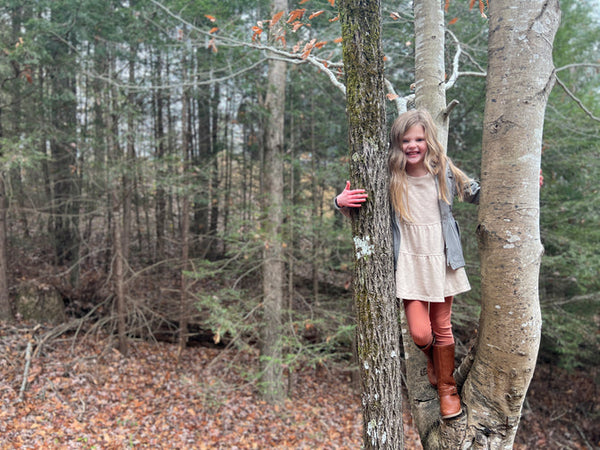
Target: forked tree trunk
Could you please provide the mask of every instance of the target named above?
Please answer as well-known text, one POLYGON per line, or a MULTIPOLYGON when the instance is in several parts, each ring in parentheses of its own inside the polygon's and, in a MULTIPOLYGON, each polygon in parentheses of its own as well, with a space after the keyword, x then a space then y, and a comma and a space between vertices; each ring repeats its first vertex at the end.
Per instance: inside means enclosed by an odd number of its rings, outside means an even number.
MULTIPOLYGON (((448 132, 448 121, 444 112, 446 108, 445 76, 444 13, 442 3, 438 0, 414 0, 415 29, 415 101, 417 108, 426 109, 433 117, 437 127, 440 142, 446 149, 448 132)), ((406 360, 406 379, 411 412, 425 448, 439 439, 439 404, 437 392, 429 383, 425 369, 426 361, 424 354, 416 347, 410 334, 402 303, 400 305, 403 347, 406 360)))
POLYGON ((351 182, 353 188, 365 188, 369 196, 368 200, 353 216, 352 224, 355 253, 354 301, 357 318, 356 342, 361 384, 361 402, 363 409, 363 444, 365 448, 388 449, 403 448, 403 436, 398 314, 395 300, 389 206, 387 167, 387 139, 384 97, 383 56, 381 45, 381 14, 379 1, 342 0, 339 5, 343 42, 343 55, 346 79, 351 182))
POLYGON ((554 82, 552 45, 560 19, 558 0, 493 0, 489 4, 488 74, 483 134, 482 189, 478 233, 480 243, 482 283, 482 308, 475 361, 463 390, 464 399, 469 411, 466 441, 476 448, 512 448, 520 418, 523 402, 534 371, 541 334, 541 319, 538 289, 539 270, 542 252, 539 227, 539 175, 544 117, 548 97, 554 82))

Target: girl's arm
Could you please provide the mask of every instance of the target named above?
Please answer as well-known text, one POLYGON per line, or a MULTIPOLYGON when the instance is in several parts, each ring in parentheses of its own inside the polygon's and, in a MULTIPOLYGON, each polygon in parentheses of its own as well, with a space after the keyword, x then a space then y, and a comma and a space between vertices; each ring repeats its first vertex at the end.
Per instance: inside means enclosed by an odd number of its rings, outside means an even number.
POLYGON ((347 181, 345 189, 339 195, 334 198, 334 204, 336 208, 343 214, 348 217, 350 216, 350 212, 349 208, 355 208, 360 207, 366 200, 368 196, 364 189, 360 189, 350 190, 350 181, 347 181))
POLYGON ((465 185, 464 192, 464 198, 463 196, 464 201, 475 204, 479 204, 480 184, 476 181, 472 179, 465 185))

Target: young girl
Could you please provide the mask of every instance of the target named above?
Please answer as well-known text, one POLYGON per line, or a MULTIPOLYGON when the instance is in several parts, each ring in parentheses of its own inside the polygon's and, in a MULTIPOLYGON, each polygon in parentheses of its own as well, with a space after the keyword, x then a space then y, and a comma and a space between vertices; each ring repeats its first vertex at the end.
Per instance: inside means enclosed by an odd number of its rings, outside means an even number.
MULTIPOLYGON (((458 226, 452 214, 452 203, 455 196, 462 200, 478 203, 480 186, 456 167, 446 155, 436 136, 436 129, 430 114, 423 110, 413 110, 400 115, 391 126, 389 159, 390 185, 390 198, 393 209, 392 220, 396 285, 396 296, 403 301, 410 332, 415 343, 427 356, 427 372, 430 383, 437 387, 442 418, 447 419, 460 415, 462 410, 453 375, 454 367, 454 341, 451 323, 451 308, 454 295, 471 290, 466 274, 458 226)), ((344 191, 334 199, 335 205, 344 215, 350 215, 347 208, 360 207, 368 196, 363 189, 351 190, 349 181, 344 191)))

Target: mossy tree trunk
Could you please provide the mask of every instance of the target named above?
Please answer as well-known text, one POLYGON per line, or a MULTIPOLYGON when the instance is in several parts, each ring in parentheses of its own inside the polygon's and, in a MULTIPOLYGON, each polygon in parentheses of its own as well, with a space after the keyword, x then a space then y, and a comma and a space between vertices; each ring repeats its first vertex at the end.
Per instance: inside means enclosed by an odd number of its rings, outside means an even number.
POLYGON ((381 14, 379 1, 343 0, 338 4, 342 26, 343 48, 347 95, 347 111, 349 127, 350 177, 353 188, 365 188, 370 198, 353 216, 352 225, 355 248, 354 301, 357 318, 356 342, 362 392, 364 448, 403 448, 403 438, 398 313, 395 300, 388 192, 387 159, 387 136, 385 115, 383 54, 381 47, 381 14))

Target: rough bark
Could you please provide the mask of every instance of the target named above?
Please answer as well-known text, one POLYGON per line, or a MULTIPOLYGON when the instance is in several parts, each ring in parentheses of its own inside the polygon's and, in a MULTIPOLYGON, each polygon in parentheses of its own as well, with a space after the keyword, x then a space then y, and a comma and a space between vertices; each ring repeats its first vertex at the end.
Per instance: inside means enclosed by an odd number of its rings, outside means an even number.
POLYGON ((354 301, 357 318, 356 342, 361 382, 363 415, 364 448, 403 448, 403 438, 398 315, 393 287, 393 264, 389 215, 387 164, 387 139, 384 102, 383 57, 381 46, 381 14, 379 1, 342 0, 339 5, 343 42, 343 54, 346 79, 351 181, 354 188, 365 188, 370 198, 353 217, 352 225, 355 248, 354 301))
POLYGON ((482 307, 476 357, 463 390, 464 400, 468 407, 468 430, 463 446, 478 448, 512 448, 525 396, 534 371, 541 334, 541 320, 538 290, 538 279, 542 248, 539 229, 539 175, 544 115, 548 96, 553 84, 552 42, 559 24, 560 12, 557 0, 514 1, 510 0, 496 0, 489 3, 489 25, 488 72, 484 118, 482 172, 482 192, 478 232, 480 243, 482 283, 482 307))
MULTIPOLYGON (((284 395, 282 356, 282 324, 284 259, 281 237, 283 218, 283 159, 285 90, 287 68, 284 62, 277 60, 270 60, 269 65, 267 92, 265 102, 267 118, 265 142, 263 207, 264 217, 262 225, 264 235, 263 260, 263 318, 261 348, 262 393, 265 399, 272 403, 280 402, 284 395)), ((272 14, 282 11, 287 11, 287 0, 274 0, 272 7, 272 14)))

